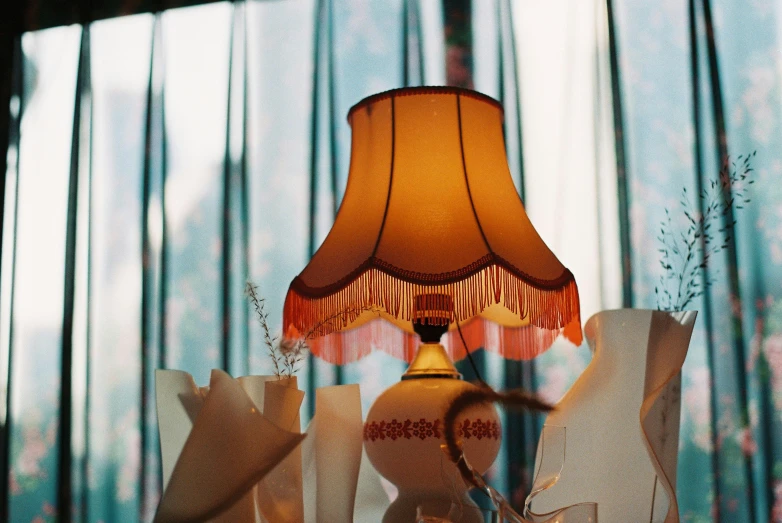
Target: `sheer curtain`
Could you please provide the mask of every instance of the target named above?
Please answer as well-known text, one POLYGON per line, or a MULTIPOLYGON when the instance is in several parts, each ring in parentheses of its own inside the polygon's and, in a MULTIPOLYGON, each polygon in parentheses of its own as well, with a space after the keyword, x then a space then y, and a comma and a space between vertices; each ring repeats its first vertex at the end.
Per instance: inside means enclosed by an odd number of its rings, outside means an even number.
MULTIPOLYGON (((0 419, 3 423, 4 513, 11 521, 149 521, 159 496, 158 442, 154 405, 154 368, 184 369, 205 384, 211 368, 223 367, 234 375, 270 373, 270 363, 241 290, 247 278, 260 286, 274 325, 279 325, 284 292, 328 231, 346 182, 351 134, 345 118, 348 108, 367 94, 405 85, 449 83, 470 86, 504 102, 508 162, 534 225, 579 282, 584 320, 600 309, 628 306, 656 308, 653 289, 659 275, 655 238, 664 207, 674 208, 682 187, 710 183, 724 156, 758 151, 752 204, 742 211, 728 254, 711 268, 718 282, 697 306, 701 313, 683 377, 679 493, 683 521, 782 521, 779 455, 782 338, 779 153, 779 5, 679 0, 646 6, 635 2, 408 0, 393 1, 293 0, 286 2, 218 3, 25 33, 18 44, 5 191, 0 300, 0 419)), ((525 386, 556 402, 589 361, 588 349, 560 343, 533 362, 507 362, 483 352, 477 361, 495 388, 525 386)), ((501 455, 490 473, 495 486, 519 504, 527 493, 541 419, 507 414, 501 455)), ((360 383, 365 411, 378 394, 397 379, 405 366, 381 352, 341 368, 309 360, 298 376, 309 388, 341 382, 360 383)))
POLYGON ((694 339, 685 365, 682 388, 682 429, 679 458, 680 504, 684 520, 755 521, 782 521, 781 417, 780 344, 782 281, 780 151, 780 39, 781 5, 771 2, 750 3, 704 0, 691 0, 654 5, 629 2, 617 3, 614 15, 617 33, 619 89, 624 105, 624 141, 626 145, 628 209, 630 284, 633 306, 655 306, 654 287, 658 273, 655 239, 665 208, 676 209, 683 186, 693 193, 717 180, 720 165, 756 151, 752 186, 745 184, 751 201, 743 210, 734 205, 735 233, 718 237, 727 247, 712 260, 707 274, 716 281, 702 299, 692 305, 700 311, 694 339))

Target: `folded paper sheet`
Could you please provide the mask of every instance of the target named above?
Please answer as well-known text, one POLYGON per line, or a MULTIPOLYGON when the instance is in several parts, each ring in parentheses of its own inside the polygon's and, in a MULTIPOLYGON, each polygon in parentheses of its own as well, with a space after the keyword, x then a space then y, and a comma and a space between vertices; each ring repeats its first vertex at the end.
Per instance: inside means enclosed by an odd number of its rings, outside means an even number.
POLYGON ((286 523, 348 521, 379 521, 389 502, 378 475, 363 455, 361 404, 358 385, 327 387, 316 390, 316 412, 302 446, 297 444, 306 436, 300 434, 299 410, 305 393, 297 388, 296 378, 280 379, 274 376, 250 376, 233 379, 222 371, 213 371, 210 387, 199 388, 189 373, 159 369, 156 373, 156 391, 160 432, 164 493, 155 521, 188 521, 208 519, 220 522, 257 523, 286 523))
MULTIPOLYGON (((297 523, 303 521, 303 506, 301 448, 297 447, 277 465, 263 481, 255 487, 255 500, 261 515, 267 522, 282 523, 297 523)), ((265 392, 263 402, 263 415, 281 428, 297 433, 301 432, 299 412, 305 393, 297 389, 297 379, 293 378, 265 382, 265 392)))
POLYGON ((317 388, 315 415, 308 428, 308 436, 303 446, 305 505, 305 523, 321 523, 359 521, 380 521, 389 501, 383 490, 378 475, 367 461, 363 461, 363 429, 359 388, 356 384, 317 388), (357 491, 360 470, 362 479, 361 487, 357 491))
POLYGON ((198 387, 189 373, 176 370, 157 370, 155 374, 156 402, 160 440, 163 490, 167 488, 172 471, 190 433, 195 419, 203 404, 203 398, 198 387))
POLYGON ((223 371, 213 369, 209 389, 190 429, 190 416, 185 405, 192 406, 198 403, 192 397, 198 389, 190 387, 192 380, 181 373, 164 375, 174 371, 158 371, 156 382, 159 411, 165 490, 154 520, 162 522, 201 521, 219 516, 226 521, 255 521, 255 507, 248 492, 298 446, 304 436, 281 428, 263 416, 239 383, 223 371), (171 398, 174 391, 184 395, 177 408, 171 398), (181 443, 181 453, 174 459, 176 449, 181 443), (172 427, 174 421, 181 423, 182 427, 172 427), (183 444, 182 437, 187 430, 188 434, 183 444))
POLYGON ((528 502, 532 511, 542 515, 556 508, 580 502, 597 502, 600 523, 624 523, 628 521, 649 521, 653 523, 677 523, 679 519, 675 492, 680 406, 680 372, 686 356, 696 316, 696 312, 676 312, 624 309, 597 313, 586 323, 585 332, 594 356, 592 362, 548 416, 538 449, 535 483, 528 502))

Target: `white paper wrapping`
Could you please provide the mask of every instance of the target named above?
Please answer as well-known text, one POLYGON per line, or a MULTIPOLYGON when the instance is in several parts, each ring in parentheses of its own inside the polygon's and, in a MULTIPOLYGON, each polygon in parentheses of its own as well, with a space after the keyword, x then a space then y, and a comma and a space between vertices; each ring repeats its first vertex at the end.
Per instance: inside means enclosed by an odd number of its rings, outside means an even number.
POLYGON ((696 316, 695 312, 668 313, 659 311, 624 309, 597 313, 586 323, 585 332, 594 356, 591 363, 546 419, 546 426, 561 427, 564 431, 543 434, 536 463, 536 476, 531 497, 531 508, 538 514, 579 502, 597 502, 599 521, 603 523, 625 523, 629 521, 644 521, 674 523, 679 521, 675 491, 680 405, 679 388, 680 372, 686 356, 696 316), (561 456, 558 463, 541 463, 541 450, 547 446, 549 460, 561 456), (551 446, 565 447, 560 451, 552 451, 551 446), (564 434, 566 441, 558 441, 564 434))
MULTIPOLYGON (((254 489, 257 506, 262 518, 269 523, 297 523, 303 521, 304 513, 303 505, 301 449, 298 447, 285 457, 254 489)), ((293 378, 265 382, 265 388, 263 413, 267 418, 278 426, 297 434, 301 432, 299 413, 304 396, 304 392, 297 389, 297 379, 293 378)))
MULTIPOLYGON (((246 498, 248 491, 266 475, 301 442, 304 436, 280 428, 264 417, 236 380, 221 370, 213 370, 209 390, 172 471, 154 520, 159 522, 202 521, 215 517, 230 509, 232 514, 241 519, 255 517, 249 503, 234 507, 237 502, 246 498)), ((167 437, 161 432, 161 449, 167 437)), ((159 411, 159 416, 167 417, 167 412, 159 411)))
POLYGON ((316 413, 306 435, 302 435, 299 414, 305 392, 298 390, 296 378, 279 379, 274 376, 250 376, 233 379, 221 370, 213 371, 210 386, 199 388, 187 372, 159 369, 156 373, 156 390, 161 446, 164 492, 155 521, 204 521, 242 523, 281 523, 357 521, 380 521, 389 501, 376 472, 363 454, 361 402, 358 385, 327 387, 316 390, 316 413), (297 445, 305 436, 304 445, 297 445))
POLYGON ((390 501, 381 483, 380 477, 367 458, 363 448, 363 428, 358 385, 344 385, 318 389, 316 393, 316 413, 307 430, 307 438, 302 446, 302 458, 304 470, 305 523, 316 523, 344 521, 369 522, 380 522, 390 501))

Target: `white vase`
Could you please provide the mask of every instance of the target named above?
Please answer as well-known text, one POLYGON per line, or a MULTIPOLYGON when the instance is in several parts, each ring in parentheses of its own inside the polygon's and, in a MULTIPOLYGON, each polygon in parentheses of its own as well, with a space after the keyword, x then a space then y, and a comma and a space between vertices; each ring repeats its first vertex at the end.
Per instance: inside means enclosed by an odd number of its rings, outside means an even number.
POLYGON ((547 418, 545 426, 560 429, 544 431, 539 442, 533 491, 528 500, 528 517, 540 517, 557 508, 581 502, 596 502, 600 523, 625 523, 629 521, 678 522, 678 506, 675 495, 679 426, 681 369, 687 353, 697 312, 667 312, 648 310, 623 309, 600 312, 591 317, 585 325, 585 333, 593 354, 593 360, 547 418), (546 438, 547 434, 559 434, 557 438, 546 438))

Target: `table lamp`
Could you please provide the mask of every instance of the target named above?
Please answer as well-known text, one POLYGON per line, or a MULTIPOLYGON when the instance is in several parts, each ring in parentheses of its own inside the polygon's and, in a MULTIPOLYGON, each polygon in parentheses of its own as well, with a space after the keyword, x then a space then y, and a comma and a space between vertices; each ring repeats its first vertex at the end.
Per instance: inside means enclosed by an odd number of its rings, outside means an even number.
MULTIPOLYGON (((547 349, 560 334, 578 345, 581 341, 578 290, 573 276, 547 247, 527 217, 507 165, 502 126, 502 107, 496 100, 473 91, 449 87, 418 87, 392 90, 366 98, 351 108, 347 116, 352 129, 350 169, 345 194, 330 233, 302 272, 291 283, 284 306, 283 324, 287 337, 307 335, 313 354, 337 365, 354 361, 377 348, 412 363, 399 382, 384 392, 370 409, 364 428, 365 449, 376 470, 399 488, 399 495, 386 512, 384 523, 413 521, 419 505, 427 515, 446 517, 453 503, 464 507, 462 521, 483 521, 471 501, 456 469, 442 453, 442 416, 452 397, 472 385, 463 381, 452 361, 464 357, 466 348, 455 331, 458 324, 469 347, 485 347, 511 359, 530 359, 547 349)), ((491 405, 468 410, 458 424, 466 455, 477 470, 486 471, 496 457, 500 443, 499 417, 491 405)))

